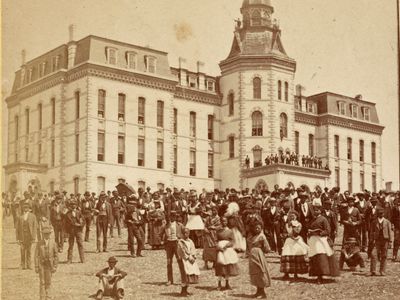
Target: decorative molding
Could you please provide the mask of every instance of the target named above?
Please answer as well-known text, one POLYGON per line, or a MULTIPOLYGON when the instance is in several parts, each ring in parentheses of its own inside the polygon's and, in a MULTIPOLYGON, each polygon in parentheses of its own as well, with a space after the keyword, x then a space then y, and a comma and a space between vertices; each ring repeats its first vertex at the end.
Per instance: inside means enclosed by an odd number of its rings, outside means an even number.
POLYGON ((332 173, 329 170, 309 168, 304 167, 278 163, 278 164, 267 165, 260 167, 253 168, 247 169, 243 169, 242 172, 243 177, 248 178, 259 177, 267 175, 280 173, 285 174, 301 176, 305 178, 309 178, 328 179, 332 173))
POLYGON ((175 92, 174 97, 177 98, 208 104, 220 106, 222 102, 222 98, 220 95, 189 89, 178 86, 175 88, 175 92))
POLYGON ((48 168, 48 164, 42 164, 23 162, 16 162, 18 163, 13 163, 5 165, 4 168, 7 175, 18 172, 22 171, 26 171, 39 173, 43 173, 47 172, 48 168))

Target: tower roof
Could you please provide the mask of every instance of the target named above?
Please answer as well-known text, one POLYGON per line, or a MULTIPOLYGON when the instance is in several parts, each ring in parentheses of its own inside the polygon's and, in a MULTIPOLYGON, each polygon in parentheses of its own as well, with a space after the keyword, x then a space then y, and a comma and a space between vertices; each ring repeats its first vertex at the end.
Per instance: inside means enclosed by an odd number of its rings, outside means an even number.
POLYGON ((271 0, 244 0, 242 5, 242 9, 243 8, 253 5, 264 5, 272 7, 271 0))

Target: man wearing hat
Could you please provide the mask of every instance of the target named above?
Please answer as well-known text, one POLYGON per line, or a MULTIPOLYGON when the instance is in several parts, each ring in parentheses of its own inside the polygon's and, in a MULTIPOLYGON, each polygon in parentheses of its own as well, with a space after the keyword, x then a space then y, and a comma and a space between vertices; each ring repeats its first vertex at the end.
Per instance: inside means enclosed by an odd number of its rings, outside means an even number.
POLYGON ((144 247, 144 232, 141 226, 143 222, 141 215, 137 208, 137 202, 133 202, 133 203, 127 206, 127 213, 125 219, 127 225, 128 233, 128 248, 132 257, 144 257, 141 253, 144 247), (136 255, 134 249, 134 238, 136 238, 138 244, 137 246, 136 255))
POLYGON ((365 215, 365 220, 368 231, 368 248, 367 252, 369 257, 371 256, 372 246, 373 248, 372 228, 373 223, 377 220, 377 211, 379 207, 378 204, 378 200, 376 196, 375 195, 371 197, 370 204, 367 208, 365 215))
POLYGON ((80 206, 84 222, 85 230, 85 236, 84 238, 85 242, 89 242, 90 231, 90 227, 92 222, 93 216, 93 212, 94 204, 91 198, 90 192, 86 191, 84 194, 84 197, 81 202, 81 206, 80 206))
POLYGON ((337 213, 335 213, 332 209, 332 203, 329 199, 323 202, 323 208, 322 215, 327 219, 330 226, 330 234, 329 238, 331 245, 334 245, 335 239, 337 235, 338 229, 338 218, 337 213))
POLYGON ((40 288, 40 299, 43 300, 47 299, 51 299, 51 295, 50 291, 51 287, 51 280, 52 274, 56 272, 57 267, 58 263, 58 252, 56 243, 50 239, 51 229, 50 227, 44 227, 42 230, 43 239, 37 243, 35 253, 34 259, 35 263, 35 272, 39 274, 40 288))
POLYGON ((74 243, 76 239, 76 241, 80 258, 80 263, 84 263, 85 259, 84 258, 84 254, 82 234, 83 228, 83 218, 81 212, 77 208, 77 203, 75 200, 71 200, 69 204, 69 210, 65 217, 66 224, 66 228, 68 235, 68 242, 69 246, 68 249, 68 253, 67 260, 68 258, 68 263, 72 263, 73 249, 74 243))
POLYGON ((393 254, 393 261, 397 261, 398 257, 397 256, 400 245, 400 196, 398 193, 394 201, 394 206, 392 210, 392 217, 391 222, 393 226, 394 232, 393 254))
POLYGON ((370 266, 371 276, 376 276, 377 259, 379 259, 380 263, 380 275, 385 277, 386 268, 386 264, 387 254, 390 242, 391 236, 391 226, 390 221, 384 218, 384 209, 380 207, 377 210, 377 214, 378 218, 372 223, 371 230, 372 249, 371 256, 371 264, 370 266))
POLYGON ((50 218, 54 231, 54 235, 55 241, 58 247, 58 251, 61 252, 63 251, 64 239, 64 221, 65 217, 66 209, 62 201, 62 196, 58 193, 57 193, 54 200, 51 205, 50 214, 50 218))
POLYGON ((36 218, 34 214, 30 212, 30 206, 27 202, 23 206, 23 214, 19 218, 17 226, 16 235, 17 240, 20 245, 21 251, 21 267, 24 271, 24 269, 31 269, 31 249, 32 243, 34 243, 36 239, 37 233, 37 222, 36 218))
POLYGON ((351 237, 352 237, 356 238, 360 246, 360 239, 359 228, 361 224, 361 215, 359 211, 355 206, 354 208, 354 201, 355 201, 354 197, 349 196, 347 199, 347 208, 343 211, 342 218, 342 224, 344 225, 343 240, 344 241, 351 237))
POLYGON ((343 270, 344 263, 345 263, 349 266, 351 271, 355 271, 357 266, 359 266, 363 269, 365 266, 364 261, 360 253, 360 247, 356 244, 358 243, 356 239, 357 238, 352 237, 348 239, 347 239, 344 244, 341 251, 341 254, 339 262, 340 269, 343 270))
POLYGON ((99 279, 99 286, 98 290, 96 294, 96 299, 99 300, 103 299, 103 296, 108 296, 113 297, 117 299, 123 299, 124 295, 124 284, 123 280, 127 275, 127 273, 116 267, 117 259, 114 257, 110 257, 107 262, 109 266, 99 271, 96 275, 99 279))
POLYGON ((357 195, 358 201, 355 202, 355 207, 359 210, 361 218, 361 223, 359 228, 361 244, 360 244, 362 252, 366 252, 367 246, 368 246, 367 233, 368 230, 366 221, 365 216, 366 218, 366 213, 369 203, 366 201, 364 193, 358 193, 357 195))
POLYGON ((111 239, 113 236, 113 231, 114 223, 116 223, 118 232, 118 237, 122 236, 121 235, 121 213, 124 209, 124 204, 122 200, 119 196, 117 190, 113 190, 112 193, 112 198, 111 196, 110 201, 112 212, 113 218, 113 222, 110 227, 110 233, 111 239))
POLYGON ((307 241, 307 236, 309 225, 312 221, 314 217, 314 211, 313 207, 308 201, 309 197, 308 193, 302 190, 301 190, 298 195, 300 201, 295 207, 295 208, 299 215, 299 221, 302 225, 302 229, 300 233, 300 235, 303 239, 306 243, 307 241))
POLYGON ((112 212, 110 204, 106 200, 107 196, 103 190, 99 195, 99 199, 94 210, 97 215, 96 226, 97 249, 97 253, 101 252, 101 237, 103 234, 103 252, 107 252, 107 238, 108 228, 112 223, 112 212))
POLYGON ((277 206, 277 201, 274 197, 270 197, 270 208, 264 211, 262 217, 265 231, 267 239, 272 251, 277 252, 280 254, 283 246, 281 238, 280 225, 280 212, 277 206))

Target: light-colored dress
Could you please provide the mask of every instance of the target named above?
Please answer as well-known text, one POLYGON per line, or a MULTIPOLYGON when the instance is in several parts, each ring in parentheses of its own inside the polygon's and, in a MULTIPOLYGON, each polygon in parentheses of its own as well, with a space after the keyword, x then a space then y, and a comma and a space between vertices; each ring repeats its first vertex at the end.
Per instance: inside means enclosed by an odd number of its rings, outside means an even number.
POLYGON ((188 260, 192 259, 196 259, 196 250, 193 241, 190 239, 180 239, 178 243, 178 248, 177 250, 178 256, 182 261, 184 268, 185 274, 185 278, 183 279, 183 283, 198 283, 198 279, 200 272, 197 262, 192 263, 188 260))
MULTIPOLYGON (((232 247, 228 247, 223 251, 218 251, 217 257, 217 261, 215 271, 216 276, 223 276, 228 277, 237 276, 239 273, 238 265, 237 264, 239 260, 236 252, 232 247)), ((224 247, 229 244, 233 242, 233 232, 229 228, 225 228, 217 232, 217 237, 218 241, 217 245, 220 247, 224 247)))

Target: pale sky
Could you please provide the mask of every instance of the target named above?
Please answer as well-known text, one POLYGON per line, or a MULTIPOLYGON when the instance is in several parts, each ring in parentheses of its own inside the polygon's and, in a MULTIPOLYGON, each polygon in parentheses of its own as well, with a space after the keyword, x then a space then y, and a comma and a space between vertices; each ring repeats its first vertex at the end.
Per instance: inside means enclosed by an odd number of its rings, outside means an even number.
MULTIPOLYGON (((143 46, 147 46, 168 52, 171 66, 178 66, 178 57, 186 57, 189 68, 195 70, 197 60, 205 62, 205 71, 213 75, 220 75, 218 63, 228 55, 233 37, 234 19, 240 16, 241 0, 42 0, 2 0, 2 77, 3 97, 9 95, 15 72, 21 65, 21 50, 26 48, 28 61, 68 41, 68 25, 76 24, 76 40, 91 34, 143 46)), ((396 40, 396 0, 271 0, 275 10, 274 17, 280 21, 283 43, 288 54, 298 62, 295 82, 305 86, 307 95, 327 91, 352 96, 362 94, 364 100, 376 102, 381 123, 386 127, 383 134, 383 181, 393 181, 394 188, 398 188, 399 161, 398 152, 398 120, 396 40)))

